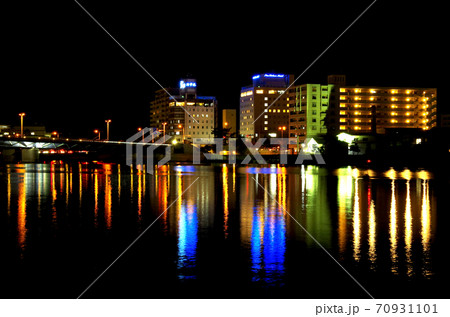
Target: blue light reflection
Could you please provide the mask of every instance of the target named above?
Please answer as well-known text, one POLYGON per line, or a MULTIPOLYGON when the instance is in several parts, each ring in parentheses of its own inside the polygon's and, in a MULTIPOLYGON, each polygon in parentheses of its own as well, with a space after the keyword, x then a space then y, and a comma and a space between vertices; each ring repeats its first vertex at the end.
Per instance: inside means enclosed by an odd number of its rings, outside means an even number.
POLYGON ((283 211, 271 206, 264 210, 255 206, 253 210, 253 215, 251 241, 251 249, 252 271, 253 272, 252 281, 255 282, 261 281, 270 285, 279 284, 283 279, 279 278, 284 274, 285 269, 284 267, 286 247, 286 226, 283 211))
POLYGON ((178 265, 179 273, 178 277, 181 279, 195 279, 196 275, 194 270, 196 265, 196 257, 198 237, 198 226, 197 209, 195 204, 186 205, 186 202, 184 201, 179 211, 178 224, 178 265))

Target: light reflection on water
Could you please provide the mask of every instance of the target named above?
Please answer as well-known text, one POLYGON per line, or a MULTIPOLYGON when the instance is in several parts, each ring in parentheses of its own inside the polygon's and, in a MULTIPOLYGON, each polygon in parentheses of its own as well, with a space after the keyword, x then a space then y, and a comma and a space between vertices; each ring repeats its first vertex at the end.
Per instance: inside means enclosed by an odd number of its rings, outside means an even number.
POLYGON ((143 219, 154 219, 162 213, 160 230, 168 237, 176 237, 176 262, 178 278, 182 280, 197 278, 201 246, 211 235, 214 230, 220 230, 224 239, 239 239, 241 248, 247 251, 252 282, 283 286, 288 277, 288 241, 303 241, 309 249, 319 247, 283 210, 288 211, 313 236, 339 260, 357 265, 367 265, 367 269, 380 272, 385 267, 394 275, 433 277, 434 273, 431 263, 436 213, 431 189, 432 175, 425 171, 413 172, 409 170, 378 172, 370 170, 343 168, 330 172, 318 167, 240 167, 224 164, 217 168, 204 166, 162 166, 152 175, 115 164, 99 164, 93 167, 80 163, 74 166, 57 164, 20 164, 8 166, 1 176, 5 179, 2 190, 7 199, 2 202, 0 212, 4 210, 16 229, 16 242, 22 257, 26 255, 31 232, 41 230, 39 222, 29 220, 36 217, 49 220, 57 228, 69 213, 74 213, 90 219, 87 225, 106 232, 116 229, 119 206, 125 204, 129 217, 135 217, 138 232, 144 230, 143 219), (199 181, 176 200, 198 175, 199 181), (265 188, 259 187, 254 179, 265 188))
POLYGON ((242 196, 241 214, 245 216, 241 220, 241 228, 251 232, 250 237, 250 241, 241 241, 245 245, 250 245, 251 253, 251 261, 252 281, 257 282, 261 281, 271 285, 274 284, 282 285, 285 268, 286 236, 286 196, 286 175, 282 173, 265 175, 267 174, 256 175, 257 180, 266 190, 258 189, 256 201, 247 201, 242 196), (248 227, 249 222, 251 227, 248 227))

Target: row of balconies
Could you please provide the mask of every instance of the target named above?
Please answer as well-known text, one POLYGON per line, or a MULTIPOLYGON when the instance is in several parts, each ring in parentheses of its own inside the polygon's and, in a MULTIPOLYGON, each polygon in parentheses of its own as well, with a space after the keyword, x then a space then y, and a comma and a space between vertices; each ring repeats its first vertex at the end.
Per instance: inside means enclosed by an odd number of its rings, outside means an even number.
POLYGON ((361 88, 363 89, 355 88, 348 89, 344 88, 340 88, 343 89, 350 90, 345 92, 341 91, 338 93, 341 95, 350 95, 373 96, 401 96, 412 97, 410 96, 418 97, 422 97, 431 95, 433 97, 434 94, 430 91, 424 94, 424 90, 404 89, 387 89, 389 90, 383 89, 376 89, 361 88))
POLYGON ((375 97, 373 100, 367 99, 362 99, 360 98, 356 99, 348 97, 349 98, 342 99, 341 97, 340 101, 342 104, 342 102, 354 104, 365 103, 370 103, 375 105, 378 104, 394 103, 395 104, 409 104, 414 105, 418 103, 422 104, 429 103, 429 101, 413 100, 402 100, 397 98, 393 100, 391 99, 393 98, 383 98, 385 99, 379 98, 375 99, 375 97))

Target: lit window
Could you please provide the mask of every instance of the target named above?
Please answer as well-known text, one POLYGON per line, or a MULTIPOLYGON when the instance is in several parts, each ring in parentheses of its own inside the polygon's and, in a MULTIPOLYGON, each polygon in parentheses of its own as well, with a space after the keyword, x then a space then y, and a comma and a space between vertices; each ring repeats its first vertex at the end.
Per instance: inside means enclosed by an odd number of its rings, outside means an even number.
POLYGON ((370 93, 376 93, 376 90, 372 89, 371 88, 370 93))
POLYGON ((340 128, 340 130, 346 130, 346 126, 341 125, 340 128))
POLYGON ((263 94, 264 92, 264 90, 256 90, 256 94, 263 94))
POLYGON ((275 90, 269 90, 268 93, 271 94, 275 94, 275 90))
POLYGON ((344 118, 340 118, 340 122, 346 122, 346 119, 344 118))
POLYGON ((346 89, 344 88, 340 88, 340 92, 346 92, 346 89))
POLYGON ((340 103, 340 107, 345 107, 347 105, 344 103, 340 103))
POLYGON ((264 124, 268 124, 268 121, 264 121, 264 124))

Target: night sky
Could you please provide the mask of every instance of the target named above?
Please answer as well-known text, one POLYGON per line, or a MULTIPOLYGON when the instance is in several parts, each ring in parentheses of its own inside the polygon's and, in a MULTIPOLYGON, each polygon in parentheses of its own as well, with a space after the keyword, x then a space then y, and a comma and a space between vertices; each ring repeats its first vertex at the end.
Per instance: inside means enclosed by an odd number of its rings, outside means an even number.
MULTIPOLYGON (((251 84, 252 75, 263 72, 288 73, 298 76, 345 30, 372 1, 299 1, 251 2, 244 6, 222 1, 177 2, 169 1, 156 5, 154 1, 92 1, 80 0, 80 2, 103 26, 120 43, 165 87, 176 86, 180 78, 192 77, 197 79, 199 95, 217 96, 220 108, 238 108, 240 87, 251 84)), ((92 130, 98 128, 106 130, 104 119, 111 119, 111 139, 125 139, 139 127, 149 126, 149 104, 158 85, 73 1, 61 0, 50 2, 23 2, 13 1, 4 8, 5 22, 3 42, 3 98, 0 124, 20 124, 18 112, 26 112, 25 125, 38 124, 47 126, 48 130, 57 130, 67 136, 94 137, 92 130)), ((447 92, 444 83, 448 66, 445 56, 448 40, 448 18, 443 19, 445 2, 409 2, 378 0, 296 83, 326 83, 327 74, 346 74, 348 85, 438 87, 438 102, 442 112, 449 112, 447 92)))

